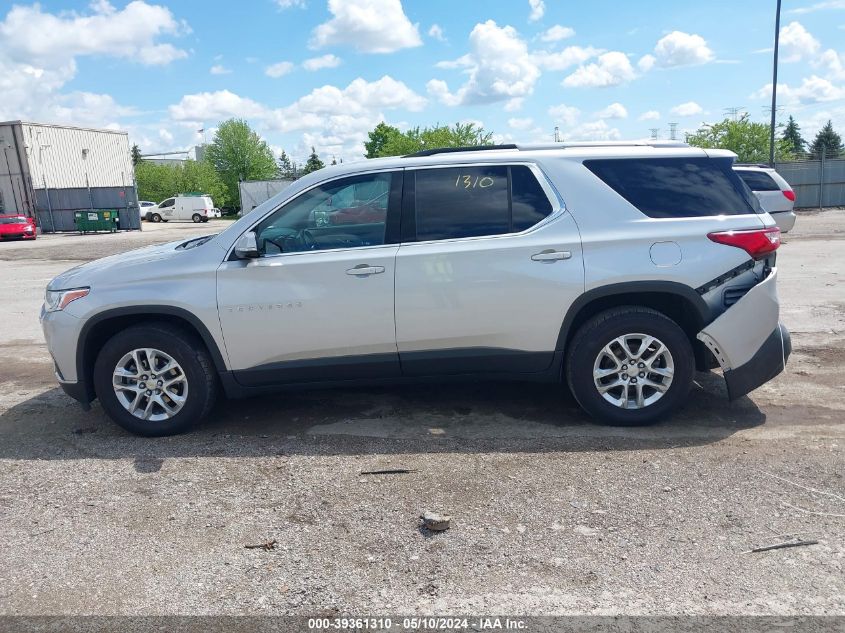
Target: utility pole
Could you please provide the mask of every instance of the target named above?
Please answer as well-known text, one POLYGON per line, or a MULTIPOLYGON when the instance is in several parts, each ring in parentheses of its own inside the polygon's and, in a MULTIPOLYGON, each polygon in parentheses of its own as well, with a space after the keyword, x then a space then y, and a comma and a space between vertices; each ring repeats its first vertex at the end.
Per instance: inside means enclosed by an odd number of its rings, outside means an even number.
POLYGON ((560 135, 559 126, 555 126, 554 129, 554 142, 557 143, 561 142, 560 135))
POLYGON ((670 140, 677 140, 677 129, 678 123, 676 122, 671 122, 669 123, 670 131, 670 140))
POLYGON ((777 85, 778 67, 779 39, 781 8, 781 0, 777 0, 776 9, 775 36, 774 42, 773 65, 772 98, 770 132, 770 158, 769 163, 772 168, 775 164, 775 135, 777 104, 777 85))
POLYGON ((744 106, 732 106, 734 107, 725 108, 724 113, 732 117, 735 122, 738 117, 739 113, 743 111, 744 106))
POLYGON ((656 140, 660 138, 659 137, 660 128, 650 128, 651 138, 652 140, 656 140))

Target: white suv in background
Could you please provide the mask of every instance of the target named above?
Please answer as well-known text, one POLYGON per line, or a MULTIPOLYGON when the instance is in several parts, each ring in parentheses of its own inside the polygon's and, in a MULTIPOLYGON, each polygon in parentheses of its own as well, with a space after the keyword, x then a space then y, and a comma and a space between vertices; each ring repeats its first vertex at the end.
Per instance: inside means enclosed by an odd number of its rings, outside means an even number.
POLYGON ((217 235, 151 247, 85 264, 61 274, 49 283, 40 319, 62 388, 86 405, 96 398, 116 423, 140 435, 163 435, 183 431, 209 412, 218 390, 233 398, 286 387, 404 382, 425 378, 566 381, 578 402, 595 419, 614 424, 645 425, 683 405, 696 371, 722 366, 729 397, 738 398, 782 372, 791 349, 789 335, 779 321, 775 260, 780 231, 733 171, 733 153, 657 142, 649 144, 564 144, 435 150, 321 169, 297 181, 217 235))
POLYGON ((734 168, 759 201, 763 209, 771 215, 779 227, 782 233, 788 233, 794 226, 797 217, 794 212, 795 194, 791 187, 783 177, 779 175, 775 169, 764 165, 755 165, 737 164, 734 168))

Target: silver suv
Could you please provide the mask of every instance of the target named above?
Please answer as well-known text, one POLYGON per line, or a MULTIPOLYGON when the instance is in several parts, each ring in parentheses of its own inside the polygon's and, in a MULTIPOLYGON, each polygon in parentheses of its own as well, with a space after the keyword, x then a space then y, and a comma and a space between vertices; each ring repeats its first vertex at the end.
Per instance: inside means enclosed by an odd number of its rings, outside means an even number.
POLYGON ((567 382, 578 403, 595 419, 614 424, 637 425, 653 422, 683 404, 696 371, 722 366, 729 398, 737 398, 782 372, 791 349, 789 335, 779 321, 775 260, 780 230, 732 169, 735 156, 727 151, 694 149, 678 143, 566 144, 435 150, 323 169, 299 180, 218 235, 146 248, 92 262, 67 271, 49 283, 41 320, 62 389, 86 405, 96 398, 117 423, 134 433, 153 436, 181 432, 208 414, 219 391, 235 398, 292 385, 382 383, 433 377, 567 382))

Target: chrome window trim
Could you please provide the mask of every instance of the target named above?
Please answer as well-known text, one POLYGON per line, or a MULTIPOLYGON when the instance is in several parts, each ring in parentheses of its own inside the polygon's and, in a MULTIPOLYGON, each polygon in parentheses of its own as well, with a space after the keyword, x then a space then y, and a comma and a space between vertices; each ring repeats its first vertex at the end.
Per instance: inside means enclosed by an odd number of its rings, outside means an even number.
MULTIPOLYGON (((356 247, 341 249, 324 249, 265 255, 251 261, 258 262, 266 259, 332 252, 356 251, 391 246, 399 247, 403 245, 464 242, 481 240, 507 238, 526 235, 540 229, 567 212, 565 204, 543 170, 536 162, 525 160, 510 160, 508 161, 480 161, 449 163, 439 163, 428 165, 417 165, 384 169, 371 169, 340 175, 317 182, 267 212, 250 225, 242 234, 255 230, 255 227, 275 212, 315 189, 337 181, 356 177, 376 174, 401 173, 429 169, 436 169, 497 166, 501 167, 518 166, 527 166, 534 175, 552 206, 552 212, 541 221, 525 230, 518 232, 491 235, 407 242, 356 247)), ((227 251, 224 261, 230 261, 237 239, 237 237, 227 251)))

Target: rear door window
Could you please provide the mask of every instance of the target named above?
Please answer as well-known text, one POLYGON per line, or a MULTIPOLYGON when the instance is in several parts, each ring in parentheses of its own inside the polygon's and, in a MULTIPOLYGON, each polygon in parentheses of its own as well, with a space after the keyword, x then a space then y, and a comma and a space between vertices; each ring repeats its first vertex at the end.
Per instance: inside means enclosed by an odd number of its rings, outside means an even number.
POLYGON ((762 171, 740 170, 735 171, 752 191, 778 191, 781 189, 770 175, 762 171))
POLYGON ((732 168, 732 159, 697 157, 672 158, 604 159, 583 161, 585 166, 621 196, 647 216, 655 218, 670 218, 749 214, 756 213, 756 205, 747 189, 732 168))
POLYGON ((552 205, 533 173, 527 166, 478 166, 450 168, 424 169, 414 171, 416 239, 423 241, 497 235, 523 231, 533 226, 553 212, 552 205))

